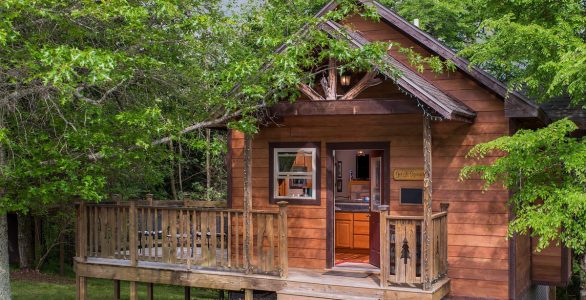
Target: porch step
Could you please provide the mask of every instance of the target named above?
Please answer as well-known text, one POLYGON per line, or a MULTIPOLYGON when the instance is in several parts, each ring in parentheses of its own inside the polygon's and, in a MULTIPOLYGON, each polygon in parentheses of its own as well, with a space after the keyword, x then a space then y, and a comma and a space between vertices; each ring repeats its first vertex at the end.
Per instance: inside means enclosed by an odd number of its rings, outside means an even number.
POLYGON ((277 299, 280 300, 378 300, 382 298, 375 296, 363 296, 353 295, 346 293, 331 293, 313 291, 310 289, 303 289, 305 290, 297 289, 287 288, 277 292, 277 299))

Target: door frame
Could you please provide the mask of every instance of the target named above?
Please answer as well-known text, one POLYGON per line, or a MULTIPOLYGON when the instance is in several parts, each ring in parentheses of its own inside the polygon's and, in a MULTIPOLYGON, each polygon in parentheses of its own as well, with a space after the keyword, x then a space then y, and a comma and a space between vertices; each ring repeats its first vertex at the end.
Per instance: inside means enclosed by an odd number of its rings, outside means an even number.
POLYGON ((369 142, 342 142, 326 143, 326 268, 330 269, 334 266, 335 260, 334 254, 335 248, 335 244, 334 229, 335 225, 334 204, 334 190, 335 186, 333 154, 335 150, 357 150, 361 149, 370 150, 384 150, 383 159, 384 163, 383 170, 384 175, 382 204, 390 204, 390 198, 390 141, 371 141, 369 142))

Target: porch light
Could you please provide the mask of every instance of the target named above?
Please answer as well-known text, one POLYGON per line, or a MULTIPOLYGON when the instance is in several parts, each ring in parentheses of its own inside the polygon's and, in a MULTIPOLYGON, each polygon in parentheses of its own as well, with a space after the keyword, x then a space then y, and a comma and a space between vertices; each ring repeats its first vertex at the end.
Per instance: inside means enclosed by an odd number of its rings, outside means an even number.
POLYGON ((358 150, 357 152, 357 156, 365 156, 365 152, 362 150, 358 150))
POLYGON ((351 81, 351 75, 349 74, 344 74, 340 76, 340 82, 342 86, 349 86, 351 81))

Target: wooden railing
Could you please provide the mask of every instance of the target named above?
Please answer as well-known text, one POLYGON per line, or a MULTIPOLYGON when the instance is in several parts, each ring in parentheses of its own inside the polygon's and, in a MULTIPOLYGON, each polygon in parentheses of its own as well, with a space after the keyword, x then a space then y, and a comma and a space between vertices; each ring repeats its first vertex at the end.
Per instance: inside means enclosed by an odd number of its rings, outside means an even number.
POLYGON ((244 247, 245 217, 242 209, 211 208, 180 206, 162 206, 160 202, 155 205, 139 205, 135 202, 122 202, 115 204, 90 204, 82 203, 79 207, 78 255, 83 261, 87 257, 126 260, 133 266, 137 266, 139 262, 147 262, 169 264, 182 266, 187 269, 207 269, 286 276, 287 270, 287 208, 285 203, 281 203, 278 211, 251 211, 251 245, 244 247), (250 264, 247 269, 248 260, 250 264))
POLYGON ((431 221, 430 243, 431 261, 425 262, 422 258, 423 245, 422 228, 423 216, 390 216, 387 211, 381 211, 381 282, 382 286, 404 284, 412 286, 418 286, 423 283, 423 273, 428 265, 431 282, 436 281, 447 274, 447 211, 433 214, 431 221))

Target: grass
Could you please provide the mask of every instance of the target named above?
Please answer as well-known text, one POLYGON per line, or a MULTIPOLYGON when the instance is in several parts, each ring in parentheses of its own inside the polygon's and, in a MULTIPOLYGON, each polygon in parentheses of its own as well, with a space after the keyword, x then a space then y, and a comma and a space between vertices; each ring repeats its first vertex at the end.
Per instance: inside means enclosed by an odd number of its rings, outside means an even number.
MULTIPOLYGON (((12 280, 12 287, 13 299, 31 300, 35 299, 50 300, 75 299, 75 283, 56 283, 42 282, 23 279, 12 280)), ((113 295, 113 282, 109 280, 88 279, 88 299, 112 299, 113 295)), ((183 291, 183 287, 176 286, 154 285, 154 295, 155 299, 184 299, 183 291)), ((214 290, 200 289, 193 288, 191 292, 192 299, 218 299, 218 291, 214 290)), ((129 299, 129 282, 121 282, 121 299, 129 299)), ((146 286, 143 284, 139 284, 138 291, 139 295, 139 299, 146 299, 146 286)))

